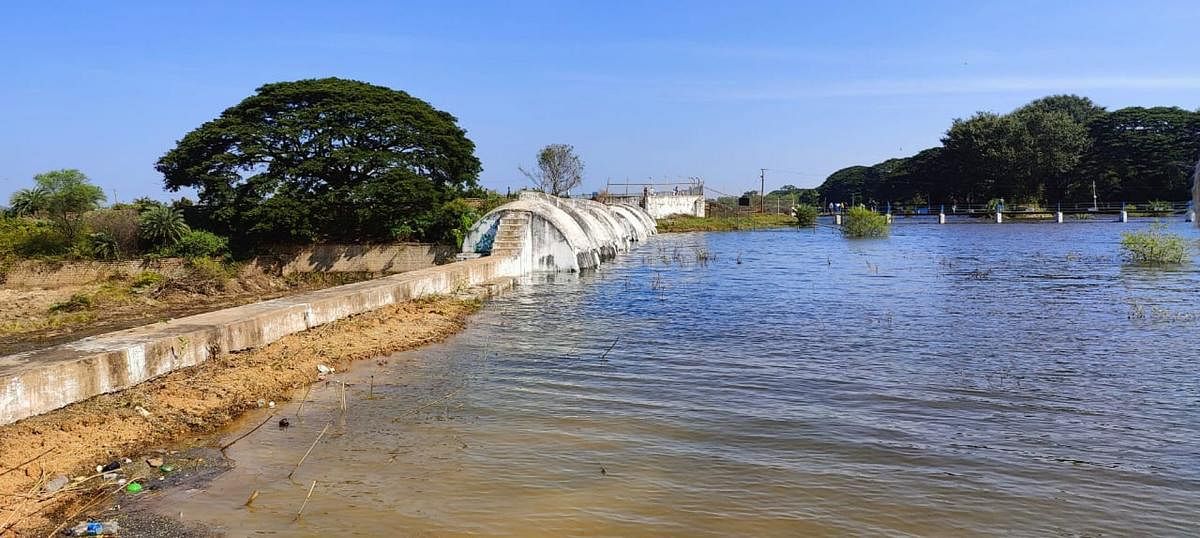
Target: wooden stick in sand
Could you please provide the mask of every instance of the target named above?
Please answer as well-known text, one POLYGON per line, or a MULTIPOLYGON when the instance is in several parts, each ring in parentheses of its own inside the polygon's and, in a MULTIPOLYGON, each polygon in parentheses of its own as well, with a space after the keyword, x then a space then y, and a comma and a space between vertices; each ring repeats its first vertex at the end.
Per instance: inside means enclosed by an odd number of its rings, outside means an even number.
POLYGON ((304 404, 306 401, 313 385, 311 382, 306 389, 306 391, 297 409, 296 414, 297 418, 299 418, 304 404))
POLYGON ((235 443, 248 436, 253 433, 259 429, 269 421, 274 418, 275 414, 271 414, 261 423, 252 429, 238 437, 220 447, 220 451, 224 451, 235 443))
POLYGON ((313 480, 309 490, 300 508, 297 513, 295 520, 300 520, 303 511, 310 499, 314 489, 317 482, 316 480, 313 480))
POLYGON ((326 423, 326 425, 313 443, 296 464, 293 470, 289 473, 288 478, 291 479, 296 471, 298 470, 304 461, 326 433, 330 425, 326 423))
POLYGON ((5 475, 22 467, 32 462, 33 462, 49 453, 57 450, 57 447, 52 447, 33 457, 21 463, 2 472, 0 472, 0 476, 5 475))

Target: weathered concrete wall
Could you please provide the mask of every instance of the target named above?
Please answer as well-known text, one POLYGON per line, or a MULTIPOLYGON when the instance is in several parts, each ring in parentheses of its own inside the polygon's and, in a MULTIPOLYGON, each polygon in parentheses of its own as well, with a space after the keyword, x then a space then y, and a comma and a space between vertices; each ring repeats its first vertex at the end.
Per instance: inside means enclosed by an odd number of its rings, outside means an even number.
POLYGON ((108 262, 91 261, 53 262, 27 260, 16 263, 0 276, 0 282, 6 288, 52 288, 82 285, 103 281, 121 275, 133 275, 145 271, 154 271, 167 276, 182 276, 186 271, 185 261, 181 259, 168 258, 150 261, 136 260, 108 262))
POLYGON ((625 195, 609 195, 611 203, 633 205, 643 208, 653 219, 659 219, 674 215, 688 215, 702 217, 706 216, 706 202, 702 195, 663 193, 655 193, 653 194, 625 195))
POLYGON ((253 263, 284 275, 295 273, 320 272, 349 272, 398 273, 427 268, 453 261, 458 249, 453 246, 418 243, 398 243, 371 245, 316 245, 284 250, 277 253, 256 258, 253 263))
POLYGON ((698 196, 662 194, 656 194, 645 198, 645 209, 654 219, 659 219, 674 215, 688 215, 700 217, 705 217, 705 202, 703 196, 698 196))
POLYGON ((524 270, 519 259, 512 256, 492 256, 419 270, 284 298, 178 319, 163 323, 96 336, 42 350, 0 357, 0 425, 54 409, 104 393, 123 389, 174 370, 198 364, 216 355, 266 345, 286 335, 395 303, 433 294, 443 294, 483 284, 495 278, 520 276, 524 270))

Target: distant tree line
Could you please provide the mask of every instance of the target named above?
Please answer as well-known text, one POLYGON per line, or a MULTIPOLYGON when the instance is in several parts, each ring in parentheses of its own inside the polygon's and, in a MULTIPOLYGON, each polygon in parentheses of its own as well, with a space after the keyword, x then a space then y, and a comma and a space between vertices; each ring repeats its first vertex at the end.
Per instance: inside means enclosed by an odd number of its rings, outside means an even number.
POLYGON ((908 157, 890 159, 871 166, 851 166, 832 173, 817 190, 823 201, 872 204, 983 203, 997 199, 1026 204, 1092 201, 1093 185, 1100 201, 1140 203, 1155 200, 1179 201, 1190 198, 1191 174, 1200 152, 1200 112, 1173 107, 1129 107, 1110 112, 1083 96, 1055 95, 1034 100, 1007 115, 981 111, 966 119, 955 119, 937 147, 926 149, 908 157))

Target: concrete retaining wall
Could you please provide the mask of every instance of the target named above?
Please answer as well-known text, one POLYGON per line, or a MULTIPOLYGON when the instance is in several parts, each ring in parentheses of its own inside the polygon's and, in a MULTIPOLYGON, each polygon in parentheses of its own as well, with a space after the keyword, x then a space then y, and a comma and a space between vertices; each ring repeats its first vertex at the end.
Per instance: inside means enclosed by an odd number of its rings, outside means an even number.
POLYGON ((416 243, 400 243, 372 245, 316 245, 282 251, 278 253, 256 258, 253 263, 284 275, 295 273, 320 272, 347 272, 398 273, 427 268, 453 261, 458 249, 453 246, 416 243))
POLYGON ((513 257, 495 256, 459 262, 269 301, 173 320, 168 322, 100 335, 45 349, 0 358, 0 424, 6 424, 111 391, 121 390, 174 370, 198 364, 217 355, 266 345, 287 335, 395 303, 433 294, 443 294, 483 284, 492 279, 522 275, 521 261, 513 257))
POLYGON ((645 201, 645 209, 654 219, 659 219, 674 215, 689 215, 704 218, 706 205, 703 196, 659 194, 649 196, 645 201))

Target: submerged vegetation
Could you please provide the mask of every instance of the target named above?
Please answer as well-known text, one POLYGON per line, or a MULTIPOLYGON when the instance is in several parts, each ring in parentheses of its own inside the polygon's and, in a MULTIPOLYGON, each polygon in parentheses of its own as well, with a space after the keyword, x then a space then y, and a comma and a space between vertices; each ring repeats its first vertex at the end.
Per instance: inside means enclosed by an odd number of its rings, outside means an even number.
POLYGON ((816 225, 818 214, 818 210, 815 206, 808 204, 799 204, 793 207, 795 213, 797 224, 802 227, 811 227, 816 225))
POLYGON ((1190 250, 1188 243, 1184 238, 1176 234, 1166 233, 1166 224, 1154 223, 1146 230, 1134 232, 1126 232, 1122 234, 1121 244, 1126 260, 1131 263, 1139 265, 1168 265, 1184 263, 1189 258, 1190 250))
POLYGON ((886 216, 862 206, 853 206, 846 214, 842 229, 842 233, 847 237, 856 238, 871 238, 888 236, 889 226, 886 216))
POLYGON ((702 217, 676 215, 657 220, 657 231, 662 232, 731 231, 738 230, 787 227, 796 225, 796 220, 789 215, 777 214, 747 214, 741 215, 702 217))

